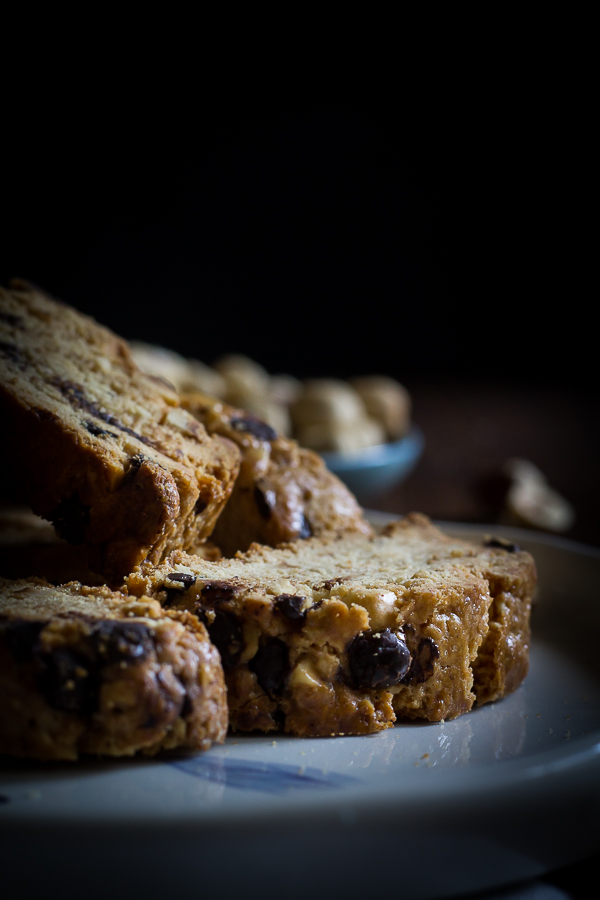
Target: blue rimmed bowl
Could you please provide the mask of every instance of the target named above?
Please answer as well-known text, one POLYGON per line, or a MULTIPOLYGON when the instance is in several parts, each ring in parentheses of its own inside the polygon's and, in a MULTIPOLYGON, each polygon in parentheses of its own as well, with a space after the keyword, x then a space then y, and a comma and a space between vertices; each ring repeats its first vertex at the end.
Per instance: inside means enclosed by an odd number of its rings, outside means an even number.
POLYGON ((329 469, 337 475, 361 501, 395 487, 409 476, 422 456, 424 445, 424 435, 417 425, 413 425, 407 435, 400 440, 370 447, 363 450, 345 453, 325 452, 320 454, 329 469))

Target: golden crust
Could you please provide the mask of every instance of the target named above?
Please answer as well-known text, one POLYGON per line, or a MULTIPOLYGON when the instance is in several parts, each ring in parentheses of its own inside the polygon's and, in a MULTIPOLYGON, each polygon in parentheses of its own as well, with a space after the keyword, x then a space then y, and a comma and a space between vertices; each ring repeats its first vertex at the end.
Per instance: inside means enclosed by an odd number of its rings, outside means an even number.
POLYGON ((54 522, 58 531, 72 543, 84 543, 90 550, 92 568, 115 582, 146 557, 157 562, 174 547, 189 548, 207 539, 231 491, 238 472, 240 452, 232 441, 218 435, 210 435, 199 421, 181 407, 176 393, 167 385, 142 373, 134 362, 127 343, 96 322, 25 283, 16 281, 9 290, 0 289, 0 408, 11 438, 6 444, 6 461, 0 472, 0 491, 6 498, 29 505, 35 513, 54 522))

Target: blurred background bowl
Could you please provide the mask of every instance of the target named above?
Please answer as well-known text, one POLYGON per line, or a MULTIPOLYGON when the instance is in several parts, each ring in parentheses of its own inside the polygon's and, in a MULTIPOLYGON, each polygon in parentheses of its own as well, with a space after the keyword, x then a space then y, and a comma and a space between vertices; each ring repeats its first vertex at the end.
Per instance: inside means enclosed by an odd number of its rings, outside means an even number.
POLYGON ((320 453, 328 468, 338 476, 350 489, 361 503, 398 485, 410 475, 422 455, 424 446, 424 436, 421 430, 413 424, 408 434, 400 440, 367 448, 362 450, 345 453, 331 452, 320 453))

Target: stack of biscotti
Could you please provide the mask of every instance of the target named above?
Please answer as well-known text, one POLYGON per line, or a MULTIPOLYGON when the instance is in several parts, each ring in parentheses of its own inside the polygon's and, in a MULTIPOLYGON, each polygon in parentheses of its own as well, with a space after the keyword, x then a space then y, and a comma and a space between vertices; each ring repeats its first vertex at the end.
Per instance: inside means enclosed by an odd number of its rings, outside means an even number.
POLYGON ((254 544, 246 553, 212 563, 176 550, 160 567, 143 564, 125 580, 130 594, 155 596, 166 608, 191 610, 205 622, 225 666, 231 728, 243 731, 281 729, 296 735, 366 734, 386 728, 399 718, 452 719, 479 703, 494 701, 516 689, 528 671, 531 601, 536 579, 535 563, 529 554, 499 540, 485 545, 449 539, 423 515, 412 514, 387 527, 381 534, 312 538, 272 548, 254 544))
POLYGON ((27 505, 37 514, 53 522, 58 533, 72 543, 84 544, 90 551, 90 567, 115 585, 144 558, 159 562, 170 549, 188 549, 208 539, 231 491, 239 470, 240 453, 235 444, 219 435, 209 435, 203 425, 182 407, 175 390, 141 372, 133 360, 127 343, 88 317, 23 282, 14 282, 10 290, 0 289, 0 413, 9 438, 3 442, 3 462, 0 468, 0 496, 27 505))

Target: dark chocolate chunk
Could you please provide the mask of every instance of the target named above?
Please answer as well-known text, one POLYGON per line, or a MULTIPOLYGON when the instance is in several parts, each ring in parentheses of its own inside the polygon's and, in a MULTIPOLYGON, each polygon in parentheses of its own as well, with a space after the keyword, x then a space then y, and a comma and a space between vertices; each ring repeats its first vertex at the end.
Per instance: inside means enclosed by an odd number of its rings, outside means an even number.
POLYGON ((36 417, 40 422, 52 422, 57 421, 59 417, 52 411, 37 407, 31 407, 32 411, 36 417))
POLYGON ((280 613, 287 619, 295 623, 303 621, 306 617, 306 610, 303 608, 305 600, 302 596, 283 594, 275 598, 275 606, 280 613))
POLYGON ((276 502, 276 497, 274 492, 269 490, 263 490, 257 485, 254 486, 254 499, 260 515, 263 519, 267 520, 271 517, 272 509, 276 502))
POLYGON ((195 514, 198 515, 205 511, 208 505, 206 500, 199 496, 196 502, 194 509, 195 514))
POLYGON ((0 312, 0 320, 12 327, 21 329, 25 326, 22 317, 13 314, 2 312, 0 312))
POLYGON ((495 548, 502 549, 508 552, 519 552, 520 548, 517 544, 499 537, 490 537, 485 541, 484 546, 491 548, 495 548))
POLYGON ((24 619, 17 620, 9 620, 2 628, 7 643, 17 661, 23 661, 31 657, 35 651, 36 646, 41 632, 44 628, 47 622, 43 621, 35 621, 24 619))
POLYGON ((95 402, 87 398, 83 389, 80 385, 69 380, 56 377, 51 381, 60 391, 67 400, 75 407, 84 411, 106 423, 135 438, 145 444, 154 447, 156 446, 155 442, 141 435, 122 423, 114 416, 101 409, 95 402))
POLYGON ((86 715, 96 709, 100 681, 98 669, 94 662, 82 655, 63 648, 40 655, 41 670, 38 677, 38 685, 49 705, 62 711, 86 715))
POLYGON ((85 420, 83 424, 87 431, 94 436, 101 437, 109 437, 116 438, 117 435, 98 425, 91 420, 85 420))
POLYGON ((203 600, 210 604, 225 602, 232 599, 235 595, 236 591, 236 586, 226 581, 208 581, 203 586, 201 590, 201 596, 203 600))
POLYGON ((439 656, 439 648, 432 638, 426 637, 420 640, 409 669, 402 681, 405 684, 419 684, 424 682, 432 675, 435 663, 439 656))
POLYGON ((366 631, 356 636, 348 646, 348 661, 352 686, 358 689, 387 688, 399 683, 408 671, 411 661, 409 650, 403 640, 389 629, 381 632, 366 631))
POLYGON ((344 582, 349 580, 351 576, 338 576, 322 582, 318 582, 313 585, 313 589, 318 591, 322 590, 327 591, 331 591, 333 587, 344 582))
POLYGON ((184 590, 188 588, 193 585, 196 581, 196 576, 191 573, 174 572, 170 573, 168 577, 170 582, 177 582, 183 585, 184 590))
POLYGON ((89 524, 90 508, 82 503, 78 495, 74 494, 70 497, 64 499, 49 517, 58 535, 72 544, 84 544, 86 530, 89 524))
POLYGON ((193 702, 188 693, 185 693, 180 713, 180 718, 185 718, 191 714, 194 710, 194 706, 193 702))
POLYGON ((237 618, 233 613, 220 609, 213 610, 214 616, 213 622, 209 622, 206 614, 207 610, 199 606, 195 611, 206 626, 211 640, 219 652, 224 669, 232 669, 238 662, 244 646, 242 626, 237 618))
POLYGON ((0 356, 1 356, 13 363, 22 370, 26 368, 28 364, 28 359, 24 352, 14 344, 3 341, 0 341, 0 356))
POLYGON ((162 605, 167 608, 177 603, 182 596, 196 581, 196 576, 190 573, 182 573, 174 572, 169 574, 167 582, 162 587, 166 597, 162 600, 162 605))
POLYGON ((233 416, 230 420, 231 427, 236 431, 249 433, 260 440, 271 441, 277 438, 277 432, 269 425, 257 417, 248 414, 243 416, 233 416))
POLYGON ((91 637, 95 654, 104 662, 109 664, 116 663, 128 663, 142 660, 147 657, 154 647, 149 627, 143 623, 114 620, 103 620, 94 627, 91 637))
POLYGON ((256 675, 259 684, 270 697, 278 697, 282 692, 290 670, 287 646, 281 639, 272 637, 265 640, 260 646, 256 654, 248 663, 249 667, 256 675))

